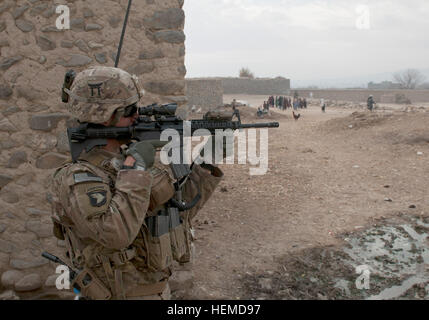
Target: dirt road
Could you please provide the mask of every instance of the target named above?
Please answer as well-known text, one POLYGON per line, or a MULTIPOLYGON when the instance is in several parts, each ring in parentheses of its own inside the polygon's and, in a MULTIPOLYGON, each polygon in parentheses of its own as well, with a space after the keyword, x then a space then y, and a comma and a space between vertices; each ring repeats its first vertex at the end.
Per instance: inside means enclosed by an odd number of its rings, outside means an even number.
MULTIPOLYGON (((426 219, 429 215, 428 187, 429 183, 429 109, 416 109, 411 112, 388 110, 370 113, 358 108, 328 108, 327 113, 322 114, 319 107, 314 106, 300 112, 302 117, 296 122, 289 111, 275 113, 270 119, 278 118, 281 128, 269 130, 269 170, 265 176, 249 176, 249 165, 224 165, 225 179, 195 221, 196 237, 196 252, 194 289, 185 298, 208 299, 261 299, 280 298, 273 291, 283 292, 283 298, 336 298, 327 294, 316 292, 294 296, 294 280, 281 290, 277 286, 273 289, 273 281, 288 282, 281 274, 296 274, 303 265, 287 265, 290 256, 309 258, 314 250, 326 251, 344 246, 347 238, 389 220, 402 215, 426 219)), ((302 274, 306 281, 317 282, 316 273, 302 274)), ((347 271, 351 279, 356 276, 353 269, 342 268, 342 275, 347 278, 347 271)), ((424 238, 423 256, 429 253, 429 241, 424 238)), ((259 105, 261 97, 246 97, 259 105)), ((429 272, 429 261, 423 260, 422 266, 429 272)), ((251 119, 254 113, 249 111, 245 121, 251 119)), ((327 279, 323 285, 327 286, 331 279, 327 279)), ((420 281, 420 285, 424 287, 426 281, 420 281)), ((351 294, 337 297, 348 298, 351 294)))

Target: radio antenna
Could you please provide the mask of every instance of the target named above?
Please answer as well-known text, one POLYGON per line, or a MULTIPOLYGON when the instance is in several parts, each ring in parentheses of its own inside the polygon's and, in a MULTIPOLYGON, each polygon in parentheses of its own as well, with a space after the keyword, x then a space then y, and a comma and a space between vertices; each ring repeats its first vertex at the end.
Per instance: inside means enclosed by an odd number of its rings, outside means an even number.
POLYGON ((115 68, 117 68, 119 64, 119 61, 124 38, 125 36, 126 29, 129 15, 131 6, 132 4, 132 0, 129 0, 125 18, 122 30, 122 32, 119 44, 115 62, 115 68))

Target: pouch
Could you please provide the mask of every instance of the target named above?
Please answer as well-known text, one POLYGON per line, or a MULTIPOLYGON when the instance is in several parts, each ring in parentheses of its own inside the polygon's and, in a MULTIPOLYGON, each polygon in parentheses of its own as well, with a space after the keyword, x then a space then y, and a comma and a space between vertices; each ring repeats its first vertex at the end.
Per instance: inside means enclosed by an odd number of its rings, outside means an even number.
POLYGON ((83 269, 77 276, 73 281, 72 286, 77 287, 81 292, 83 296, 95 300, 110 300, 112 296, 111 292, 97 277, 93 272, 88 269, 83 269))
POLYGON ((150 200, 149 210, 153 210, 158 207, 164 204, 173 197, 175 193, 175 189, 171 178, 168 172, 155 167, 151 169, 153 178, 153 182, 151 191, 150 200))

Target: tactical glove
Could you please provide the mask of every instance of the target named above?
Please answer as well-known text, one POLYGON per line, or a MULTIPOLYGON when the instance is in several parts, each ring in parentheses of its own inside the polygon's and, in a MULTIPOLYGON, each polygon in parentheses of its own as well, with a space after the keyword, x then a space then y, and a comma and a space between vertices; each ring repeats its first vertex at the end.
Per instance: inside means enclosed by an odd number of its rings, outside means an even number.
POLYGON ((131 144, 125 153, 128 156, 132 156, 136 161, 133 168, 138 169, 147 170, 153 166, 156 152, 153 144, 149 142, 145 141, 136 142, 131 144))

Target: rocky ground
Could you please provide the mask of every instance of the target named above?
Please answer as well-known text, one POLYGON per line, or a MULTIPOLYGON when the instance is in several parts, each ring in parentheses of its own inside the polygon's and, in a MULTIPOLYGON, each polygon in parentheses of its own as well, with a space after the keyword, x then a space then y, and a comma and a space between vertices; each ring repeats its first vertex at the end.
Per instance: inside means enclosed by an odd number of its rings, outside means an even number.
MULTIPOLYGON (((225 179, 195 221, 196 235, 195 286, 183 294, 180 298, 211 299, 429 299, 429 200, 427 195, 429 166, 429 110, 426 105, 396 106, 380 105, 374 113, 368 113, 363 105, 353 104, 337 105, 333 102, 323 115, 316 101, 309 109, 301 111, 301 118, 296 122, 289 111, 278 111, 261 120, 256 118, 253 109, 240 108, 246 122, 279 120, 281 128, 269 130, 269 170, 265 176, 250 176, 247 165, 224 165, 225 179), (356 267, 366 265, 370 273, 370 289, 357 289, 355 283, 357 278, 356 267)), ((254 107, 260 105, 265 97, 241 96, 237 99, 249 101, 254 107)), ((228 96, 225 103, 233 99, 228 96)))

